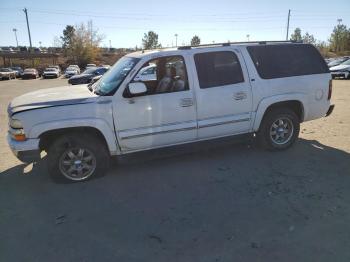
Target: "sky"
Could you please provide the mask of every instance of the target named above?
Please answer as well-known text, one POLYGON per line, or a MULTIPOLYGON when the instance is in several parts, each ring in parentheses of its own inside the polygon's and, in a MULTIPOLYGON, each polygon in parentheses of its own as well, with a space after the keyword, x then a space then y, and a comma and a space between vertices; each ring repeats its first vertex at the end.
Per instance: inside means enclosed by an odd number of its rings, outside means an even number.
POLYGON ((317 1, 295 0, 280 1, 264 0, 260 1, 256 0, 235 1, 231 0, 183 0, 171 1, 149 0, 145 1, 135 0, 130 1, 106 0, 100 2, 95 0, 73 1, 40 1, 14 0, 10 1, 3 1, 0 6, 0 46, 17 46, 13 29, 17 29, 18 42, 20 46, 29 46, 25 15, 22 9, 27 7, 33 46, 53 46, 55 37, 60 36, 66 25, 77 25, 92 20, 94 29, 104 36, 101 47, 130 47, 141 46, 143 34, 153 29, 159 36, 159 40, 163 47, 174 46, 176 42, 175 34, 178 34, 177 41, 178 45, 184 45, 189 44, 192 37, 197 34, 203 43, 235 41, 247 41, 276 40, 285 40, 286 36, 287 18, 288 10, 291 9, 290 24, 290 35, 296 27, 302 28, 302 33, 308 32, 314 35, 316 39, 326 41, 329 37, 338 19, 342 19, 342 23, 350 27, 350 0, 317 1))

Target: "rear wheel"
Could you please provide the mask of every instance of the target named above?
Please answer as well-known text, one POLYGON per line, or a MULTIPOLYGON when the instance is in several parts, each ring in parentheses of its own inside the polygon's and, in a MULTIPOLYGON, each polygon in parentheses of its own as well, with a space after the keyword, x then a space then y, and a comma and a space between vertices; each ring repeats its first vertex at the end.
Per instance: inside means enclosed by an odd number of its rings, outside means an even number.
POLYGON ((288 148, 292 146, 297 138, 299 134, 300 126, 300 121, 297 115, 291 110, 287 108, 280 108, 269 112, 265 115, 259 130, 258 135, 258 139, 261 145, 265 148, 272 150, 283 150, 288 148))
POLYGON ((98 139, 90 135, 86 135, 68 134, 57 139, 50 147, 48 151, 48 165, 50 174, 55 181, 60 181, 75 182, 84 181, 102 175, 107 171, 109 164, 109 154, 105 145, 98 139))

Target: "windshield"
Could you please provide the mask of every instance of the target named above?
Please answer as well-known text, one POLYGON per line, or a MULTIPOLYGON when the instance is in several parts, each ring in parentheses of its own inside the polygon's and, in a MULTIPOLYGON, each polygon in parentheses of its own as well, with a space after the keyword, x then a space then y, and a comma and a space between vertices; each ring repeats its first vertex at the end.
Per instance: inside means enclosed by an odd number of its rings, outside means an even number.
POLYGON ((54 68, 46 68, 45 71, 56 71, 56 69, 54 68))
POLYGON ((11 70, 7 68, 4 68, 0 69, 1 72, 10 72, 11 70))
POLYGON ((350 59, 347 60, 340 65, 350 65, 350 59))
POLYGON ((94 66, 93 68, 89 68, 84 71, 83 74, 94 74, 94 73, 96 69, 94 66))
POLYGON ((128 57, 124 57, 120 59, 119 59, 117 63, 113 65, 113 66, 93 87, 93 88, 97 94, 98 93, 102 95, 110 94, 110 93, 118 88, 128 74, 134 67, 140 59, 136 58, 128 57))

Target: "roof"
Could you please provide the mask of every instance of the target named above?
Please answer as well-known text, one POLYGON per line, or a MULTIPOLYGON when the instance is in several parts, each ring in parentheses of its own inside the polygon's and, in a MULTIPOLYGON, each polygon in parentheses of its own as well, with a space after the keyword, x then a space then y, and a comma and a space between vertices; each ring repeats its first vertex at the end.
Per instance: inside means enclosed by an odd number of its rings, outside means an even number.
POLYGON ((144 50, 131 53, 130 52, 127 56, 131 57, 140 58, 147 56, 151 54, 163 52, 173 52, 179 50, 189 50, 201 48, 211 48, 223 46, 233 46, 237 45, 244 46, 261 45, 272 44, 293 44, 297 43, 300 44, 303 42, 295 41, 260 41, 252 42, 254 41, 250 41, 248 42, 229 42, 221 43, 205 44, 193 46, 184 46, 169 48, 162 48, 150 50, 144 50))

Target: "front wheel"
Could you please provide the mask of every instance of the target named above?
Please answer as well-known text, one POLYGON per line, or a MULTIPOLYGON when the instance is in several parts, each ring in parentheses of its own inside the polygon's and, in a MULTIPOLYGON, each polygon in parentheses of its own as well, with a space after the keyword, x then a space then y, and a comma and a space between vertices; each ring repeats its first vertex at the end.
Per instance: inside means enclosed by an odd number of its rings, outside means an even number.
POLYGON ((53 179, 58 182, 62 181, 71 182, 75 182, 84 181, 102 175, 107 171, 109 164, 109 159, 110 157, 106 146, 98 139, 92 136, 88 135, 67 134, 57 139, 50 147, 48 151, 48 162, 49 172, 53 179))
POLYGON ((265 148, 271 150, 284 150, 292 146, 296 140, 299 134, 300 126, 300 121, 297 115, 291 110, 287 108, 283 108, 279 109, 276 109, 267 113, 264 117, 258 133, 258 139, 261 145, 265 148))

